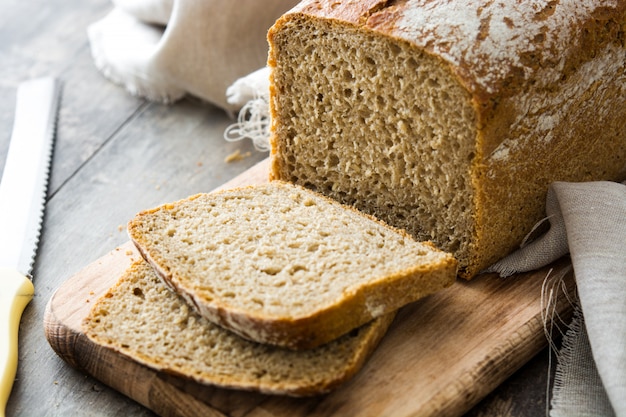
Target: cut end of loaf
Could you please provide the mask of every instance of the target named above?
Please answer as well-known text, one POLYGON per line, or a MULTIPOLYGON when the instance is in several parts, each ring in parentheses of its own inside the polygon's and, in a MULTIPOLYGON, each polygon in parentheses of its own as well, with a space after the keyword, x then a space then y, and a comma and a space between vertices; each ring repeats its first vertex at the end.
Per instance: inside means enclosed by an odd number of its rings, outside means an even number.
POLYGON ((447 1, 403 1, 323 2, 303 0, 298 7, 278 20, 269 33, 271 78, 270 98, 272 159, 270 177, 301 184, 405 229, 419 240, 432 240, 443 250, 454 253, 460 264, 459 276, 469 279, 516 248, 545 213, 545 199, 550 183, 557 181, 623 180, 626 166, 626 55, 624 51, 626 1, 588 1, 584 4, 558 2, 542 5, 504 0, 460 3, 447 1))
POLYGON ((470 97, 455 77, 440 60, 403 42, 332 20, 302 18, 296 14, 283 19, 270 33, 272 76, 272 177, 302 185, 358 208, 408 232, 419 240, 432 240, 442 249, 455 254, 463 266, 468 264, 475 227, 471 166, 476 156, 476 117, 470 97))

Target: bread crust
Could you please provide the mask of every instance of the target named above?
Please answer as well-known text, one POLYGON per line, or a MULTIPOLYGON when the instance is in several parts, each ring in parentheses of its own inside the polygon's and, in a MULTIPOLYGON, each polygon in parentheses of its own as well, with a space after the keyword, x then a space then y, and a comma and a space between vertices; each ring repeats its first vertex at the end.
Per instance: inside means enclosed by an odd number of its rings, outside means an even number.
POLYGON ((247 311, 239 310, 218 301, 207 302, 203 297, 180 285, 170 272, 163 268, 159 259, 142 250, 143 243, 139 241, 134 242, 145 260, 147 260, 161 280, 174 292, 180 295, 198 314, 216 324, 248 340, 274 345, 293 350, 306 350, 315 348, 330 342, 374 319, 398 310, 402 306, 450 286, 453 282, 452 277, 456 276, 457 262, 452 256, 446 258, 443 264, 436 266, 437 270, 434 274, 431 267, 414 268, 410 271, 403 271, 345 294, 344 298, 331 305, 318 310, 314 314, 298 317, 273 317, 256 314, 252 315, 247 311))
MULTIPOLYGON (((280 56, 280 47, 274 39, 290 24, 299 21, 325 21, 334 26, 348 26, 374 37, 386 38, 390 43, 402 43, 438 59, 441 65, 449 70, 468 93, 475 113, 475 152, 467 173, 473 185, 473 229, 468 231, 472 241, 466 254, 459 255, 462 277, 469 279, 514 249, 543 215, 548 185, 554 181, 622 180, 626 175, 626 116, 624 43, 626 23, 626 1, 526 2, 522 0, 486 2, 450 2, 441 0, 363 1, 304 0, 290 12, 281 17, 268 33, 270 48, 269 66, 276 70, 280 56), (469 21, 455 21, 453 25, 445 26, 441 16, 470 16, 469 21), (463 8, 464 14, 454 13, 456 8, 463 8)), ((287 179, 277 145, 282 138, 273 133, 271 178, 287 179)), ((287 124, 271 99, 272 131, 276 132, 278 124, 287 124)), ((271 86, 271 98, 280 93, 271 86)))
POLYGON ((380 317, 342 340, 338 340, 315 351, 305 352, 298 358, 299 353, 237 340, 237 336, 216 332, 211 324, 198 317, 178 312, 184 305, 176 296, 167 291, 158 292, 157 278, 153 278, 153 271, 143 259, 134 263, 107 292, 96 303, 84 321, 83 328, 87 336, 93 343, 115 351, 139 363, 162 372, 189 379, 201 384, 225 388, 260 392, 267 394, 301 397, 328 393, 354 376, 362 367, 386 333, 395 316, 395 312, 380 317), (128 319, 117 305, 121 302, 131 305, 131 292, 144 296, 150 292, 150 298, 134 305, 136 319, 158 316, 159 323, 140 324, 140 320, 128 319), (206 349, 205 354, 219 354, 222 361, 220 370, 216 371, 208 357, 203 357, 198 360, 193 359, 193 349, 206 349), (211 347, 204 346, 198 341, 196 346, 189 346, 186 341, 190 337, 196 336, 200 333, 210 341, 211 335, 217 336, 211 341, 216 345, 211 347), (174 338, 166 348, 161 348, 158 334, 168 334, 174 338), (222 337, 231 343, 226 348, 236 346, 240 351, 220 351, 222 337), (341 364, 335 368, 318 359, 318 355, 338 365, 332 355, 342 358, 341 364), (300 366, 296 376, 282 373, 290 369, 290 364, 295 367, 300 366), (241 361, 247 361, 245 369, 241 369, 241 361), (142 344, 135 343, 136 338, 142 338, 142 344), (178 353, 177 348, 190 350, 178 353), (157 330, 152 326, 165 326, 157 330), (183 323, 178 323, 184 317, 183 323))

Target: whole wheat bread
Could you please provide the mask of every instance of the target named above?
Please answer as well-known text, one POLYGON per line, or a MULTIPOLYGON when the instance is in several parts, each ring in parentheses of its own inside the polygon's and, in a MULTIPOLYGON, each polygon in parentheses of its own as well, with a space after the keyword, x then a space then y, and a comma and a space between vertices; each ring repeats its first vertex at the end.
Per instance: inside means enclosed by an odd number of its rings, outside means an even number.
POLYGON ((538 1, 514 0, 451 1, 447 0, 365 1, 305 0, 277 21, 269 33, 271 78, 270 107, 271 114, 272 178, 298 183, 367 212, 395 226, 405 229, 419 240, 433 240, 441 249, 454 253, 460 264, 460 275, 468 279, 518 246, 545 212, 545 197, 551 181, 618 180, 626 176, 626 0, 538 1))
POLYGON ((129 235, 141 253, 167 285, 179 294, 205 318, 250 340, 296 349, 305 349, 322 345, 372 320, 452 284, 456 276, 457 262, 451 255, 435 249, 431 244, 417 242, 404 232, 302 187, 278 181, 270 183, 193 196, 177 202, 141 212, 127 224, 129 235))
POLYGON ((247 341, 199 316, 179 297, 165 287, 148 264, 141 260, 131 266, 112 288, 96 302, 83 325, 85 333, 94 343, 114 350, 148 367, 219 387, 258 391, 270 394, 285 394, 294 396, 311 395, 325 393, 347 380, 359 370, 386 332, 396 313, 390 313, 380 317, 333 342, 312 350, 297 352, 247 341))

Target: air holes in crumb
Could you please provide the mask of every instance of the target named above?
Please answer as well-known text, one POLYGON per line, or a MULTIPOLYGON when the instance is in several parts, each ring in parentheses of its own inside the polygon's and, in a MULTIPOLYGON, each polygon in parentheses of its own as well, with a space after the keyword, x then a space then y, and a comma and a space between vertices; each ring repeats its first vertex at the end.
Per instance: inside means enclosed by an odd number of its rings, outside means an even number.
POLYGON ((356 329, 351 330, 348 334, 349 337, 353 338, 358 336, 359 334, 359 328, 354 328, 356 329))
POLYGON ((281 268, 273 266, 272 267, 268 267, 261 270, 261 272, 266 273, 264 274, 272 275, 272 276, 276 275, 282 271, 282 268, 281 268))
POLYGON ((389 47, 390 50, 392 54, 396 56, 400 54, 401 52, 401 51, 400 47, 394 44, 390 44, 389 47))
POLYGON ((232 292, 228 291, 230 292, 225 292, 223 295, 224 297, 229 298, 235 298, 236 296, 234 292, 232 292))
POLYGON ((255 371, 254 374, 253 374, 256 379, 260 379, 264 377, 267 373, 267 371, 265 370, 258 370, 260 371, 255 371))
POLYGON ((313 206, 315 206, 315 202, 312 199, 308 198, 303 202, 304 205, 308 207, 313 206))
POLYGON ((142 299, 145 299, 145 296, 142 290, 140 290, 142 289, 137 287, 133 289, 133 295, 134 295, 142 299))
POLYGON ((429 79, 428 82, 428 84, 430 87, 437 88, 439 87, 439 82, 435 79, 429 79))
POLYGON ((168 237, 173 237, 175 235, 176 231, 175 229, 169 229, 167 232, 168 237))
POLYGON ((306 266, 302 265, 295 265, 291 268, 290 273, 290 274, 294 274, 300 271, 308 271, 308 267, 307 269, 306 266))
POLYGON ((261 300, 257 298, 252 298, 252 300, 251 301, 256 304, 262 307, 264 306, 264 302, 261 300))
POLYGON ((322 102, 324 98, 324 95, 320 93, 318 93, 316 97, 316 98, 318 102, 322 102))

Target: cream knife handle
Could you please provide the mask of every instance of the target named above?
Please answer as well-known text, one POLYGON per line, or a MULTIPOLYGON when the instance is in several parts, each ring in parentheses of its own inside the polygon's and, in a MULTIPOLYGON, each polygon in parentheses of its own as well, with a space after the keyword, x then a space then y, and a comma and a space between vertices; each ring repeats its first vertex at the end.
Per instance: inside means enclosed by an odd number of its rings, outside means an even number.
POLYGON ((4 417, 6 406, 13 384, 17 369, 18 349, 18 336, 19 324, 23 311, 34 295, 34 288, 31 280, 14 269, 8 268, 0 268, 0 417, 4 417))

